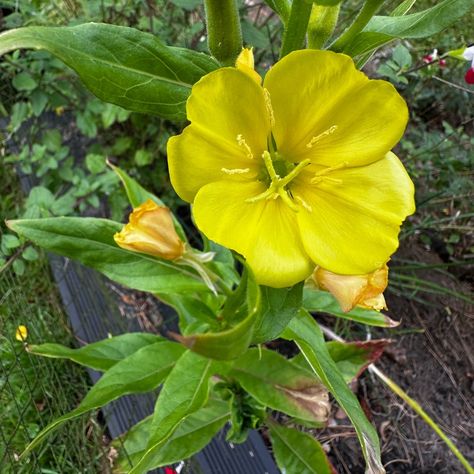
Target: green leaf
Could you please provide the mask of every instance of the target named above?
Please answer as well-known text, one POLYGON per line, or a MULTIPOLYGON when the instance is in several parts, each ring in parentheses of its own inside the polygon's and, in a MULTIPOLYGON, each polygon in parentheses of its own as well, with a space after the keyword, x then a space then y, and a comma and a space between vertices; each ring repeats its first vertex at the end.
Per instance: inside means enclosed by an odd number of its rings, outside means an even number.
POLYGON ((25 264, 24 260, 20 259, 21 258, 16 258, 13 262, 12 266, 14 271, 17 276, 21 276, 24 274, 25 270, 25 264))
POLYGON ((12 132, 16 132, 20 127, 24 121, 28 118, 30 111, 30 104, 27 102, 18 102, 13 105, 11 111, 9 127, 12 132))
POLYGON ((21 72, 14 77, 12 81, 12 85, 19 91, 31 91, 36 88, 38 84, 28 72, 21 72))
POLYGON ((83 346, 77 349, 73 349, 59 344, 49 343, 28 346, 28 351, 34 354, 54 358, 65 358, 85 366, 101 371, 105 371, 109 369, 118 362, 134 353, 138 350, 148 345, 167 341, 160 336, 146 333, 127 333, 83 346))
POLYGON ((266 342, 277 338, 297 312, 301 308, 303 283, 301 283, 289 288, 280 289, 263 286, 261 286, 261 312, 258 318, 255 326, 253 342, 258 343, 266 342))
POLYGON ((354 57, 371 51, 382 45, 387 43, 396 38, 402 39, 407 38, 421 38, 433 36, 453 24, 473 8, 473 4, 471 0, 445 0, 432 7, 417 13, 399 16, 374 16, 366 26, 362 32, 358 34, 344 50, 344 53, 354 57))
POLYGON ((390 14, 390 16, 402 16, 408 13, 409 10, 413 7, 416 2, 416 0, 405 0, 393 10, 390 14))
POLYGON ((201 3, 201 0, 171 0, 172 3, 181 8, 183 8, 189 11, 191 11, 198 7, 201 3))
POLYGON ((177 362, 164 383, 156 404, 150 431, 151 435, 146 451, 138 462, 128 474, 144 473, 160 464, 161 460, 160 451, 178 427, 187 417, 201 408, 207 402, 209 390, 209 380, 212 373, 212 361, 190 351, 186 351, 177 362))
POLYGON ((86 166, 89 171, 93 174, 98 174, 104 171, 106 167, 106 162, 104 156, 100 154, 99 154, 90 153, 86 155, 86 166))
POLYGON ((28 246, 22 253, 22 258, 28 261, 34 261, 38 259, 39 258, 39 254, 37 250, 33 247, 32 246, 28 246))
POLYGON ((291 6, 289 0, 265 0, 265 3, 273 10, 279 15, 283 23, 286 24, 289 19, 291 6))
POLYGON ((184 350, 181 346, 170 341, 166 341, 148 345, 138 350, 126 358, 118 362, 106 372, 90 390, 77 408, 57 419, 44 428, 27 447, 21 456, 23 456, 40 443, 53 431, 66 421, 92 410, 100 407, 124 395, 135 393, 144 393, 156 389, 175 365, 177 360, 182 354, 184 350))
POLYGON ((342 0, 314 0, 313 4, 314 2, 316 5, 327 6, 335 6, 342 2, 342 0))
POLYGON ((267 407, 254 398, 235 381, 229 382, 220 382, 214 386, 214 390, 220 395, 222 399, 230 401, 231 414, 230 419, 230 426, 226 434, 226 440, 233 443, 241 443, 245 442, 250 431, 258 428, 264 423, 267 418, 267 407))
POLYGON ((113 103, 132 111, 153 114, 172 120, 182 120, 186 119, 185 104, 193 84, 206 74, 217 68, 218 64, 207 55, 184 49, 169 47, 164 44, 155 36, 130 28, 106 24, 89 23, 72 27, 31 27, 9 30, 0 35, 0 55, 19 48, 45 49, 76 71, 88 89, 102 100, 113 103))
POLYGON ((328 352, 320 327, 306 311, 302 310, 290 323, 284 334, 285 338, 295 341, 304 355, 311 367, 344 410, 354 426, 367 464, 367 472, 373 474, 381 474, 385 473, 380 457, 380 445, 376 431, 372 424, 368 421, 355 395, 348 387, 340 371, 328 352))
POLYGON ((135 151, 134 160, 136 164, 136 165, 140 167, 148 165, 152 163, 153 161, 153 156, 150 151, 149 151, 145 149, 139 149, 135 151))
POLYGON ((109 278, 133 289, 155 293, 177 293, 193 291, 208 290, 197 275, 192 273, 182 266, 176 265, 168 261, 142 254, 125 250, 117 246, 113 239, 113 235, 122 229, 122 224, 104 219, 67 217, 8 221, 9 228, 32 241, 45 249, 79 261, 84 264, 101 272, 109 278))
POLYGON ((410 53, 408 49, 403 45, 399 44, 394 49, 392 55, 393 60, 402 68, 406 69, 410 67, 412 63, 412 58, 410 53))
POLYGON ((38 117, 40 116, 47 104, 49 99, 47 95, 39 90, 35 90, 32 94, 30 98, 32 111, 35 116, 38 117))
MULTIPOLYGON (((185 419, 162 447, 158 451, 155 459, 156 467, 170 465, 176 462, 187 459, 204 448, 220 430, 229 418, 230 414, 229 403, 215 399, 210 399, 206 405, 185 419)), ((135 426, 125 435, 113 443, 119 454, 114 470, 114 474, 126 474, 131 466, 135 465, 146 452, 153 417, 150 416, 135 426)))
POLYGON ((194 352, 216 360, 230 360, 238 357, 245 352, 252 340, 253 330, 260 307, 260 290, 250 269, 246 265, 239 286, 232 295, 228 298, 220 316, 223 322, 227 324, 221 331, 215 332, 199 333, 187 335, 173 335, 176 339, 194 352))
POLYGON ((2 247, 4 247, 8 249, 13 249, 18 247, 22 244, 21 243, 18 237, 12 234, 4 234, 2 237, 2 247))
POLYGON ((329 414, 330 408, 329 400, 327 391, 316 376, 312 372, 293 364, 284 357, 277 353, 266 349, 249 349, 244 355, 235 361, 229 374, 234 377, 246 391, 263 404, 297 418, 314 422, 325 423, 329 414))
POLYGON ((310 312, 323 312, 344 319, 350 320, 367 325, 381 327, 395 327, 400 324, 387 316, 380 312, 373 310, 357 307, 348 312, 342 312, 339 304, 330 293, 312 288, 304 288, 303 301, 303 307, 310 312))
MULTIPOLYGON (((160 206, 166 206, 161 199, 141 186, 136 180, 131 177, 123 170, 107 161, 108 166, 115 172, 122 182, 128 197, 129 201, 133 208, 138 207, 146 201, 150 199, 160 206)), ((187 240, 184 230, 179 222, 173 214, 173 222, 176 230, 181 239, 186 242, 187 240)))
MULTIPOLYGON (((382 355, 384 348, 391 342, 386 339, 381 339, 377 340, 348 342, 331 341, 325 344, 331 357, 336 363, 339 370, 347 383, 359 377, 364 370, 372 363, 376 361, 382 355)), ((307 370, 312 370, 310 366, 302 353, 300 353, 292 359, 292 363, 299 365, 307 370)))
POLYGON ((309 434, 301 432, 293 428, 284 427, 275 423, 270 423, 270 435, 274 456, 281 471, 287 474, 332 474, 336 472, 331 465, 321 445, 309 434))
POLYGON ((269 44, 269 39, 266 34, 259 29, 246 19, 241 20, 241 26, 243 38, 245 44, 251 46, 258 48, 264 48, 269 44))

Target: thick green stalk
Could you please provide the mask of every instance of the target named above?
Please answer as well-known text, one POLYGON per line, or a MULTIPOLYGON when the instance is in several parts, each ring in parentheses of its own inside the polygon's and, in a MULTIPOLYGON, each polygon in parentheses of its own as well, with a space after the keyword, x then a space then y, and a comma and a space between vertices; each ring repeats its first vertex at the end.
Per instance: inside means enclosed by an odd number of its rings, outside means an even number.
POLYGON ((343 51, 350 43, 358 33, 362 31, 384 2, 384 0, 367 0, 359 14, 354 21, 329 48, 332 50, 338 52, 343 51))
POLYGON ((236 59, 242 48, 242 33, 240 23, 239 12, 237 7, 236 0, 204 0, 208 38, 208 45, 210 53, 219 61, 224 65, 234 65, 236 59))
POLYGON ((312 4, 304 0, 293 0, 290 13, 289 19, 284 32, 280 55, 280 59, 295 50, 301 49, 304 45, 304 42, 312 8, 312 4))
POLYGON ((322 49, 333 33, 339 16, 340 4, 333 6, 325 6, 313 5, 308 27, 308 47, 312 49, 322 49))

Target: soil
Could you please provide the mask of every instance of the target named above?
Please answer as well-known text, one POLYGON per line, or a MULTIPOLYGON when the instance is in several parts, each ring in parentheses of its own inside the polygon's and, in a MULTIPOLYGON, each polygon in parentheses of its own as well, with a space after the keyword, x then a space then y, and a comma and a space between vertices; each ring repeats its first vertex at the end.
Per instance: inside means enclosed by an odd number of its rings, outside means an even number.
MULTIPOLYGON (((471 463, 474 461, 474 354, 473 350, 474 334, 474 307, 457 298, 438 294, 418 293, 417 301, 387 291, 387 300, 390 310, 387 314, 393 319, 401 321, 401 325, 394 331, 372 331, 372 338, 391 336, 394 342, 376 364, 427 411, 471 463), (403 330, 405 335, 394 335, 403 330)), ((388 473, 418 474, 425 473, 449 474, 465 472, 460 463, 436 434, 409 408, 376 378, 366 372, 358 381, 356 392, 364 408, 376 426, 381 439, 382 459, 388 473)), ((334 416, 336 423, 349 428, 327 430, 318 436, 322 442, 326 439, 330 457, 339 473, 350 474, 364 473, 364 468, 357 440, 343 412, 335 411, 334 416)), ((462 274, 424 270, 416 272, 417 276, 452 290, 467 293, 471 290, 469 279, 473 277, 464 268, 462 274)), ((394 258, 394 262, 401 258, 428 264, 442 263, 441 258, 435 253, 426 249, 414 240, 405 244, 394 258)))

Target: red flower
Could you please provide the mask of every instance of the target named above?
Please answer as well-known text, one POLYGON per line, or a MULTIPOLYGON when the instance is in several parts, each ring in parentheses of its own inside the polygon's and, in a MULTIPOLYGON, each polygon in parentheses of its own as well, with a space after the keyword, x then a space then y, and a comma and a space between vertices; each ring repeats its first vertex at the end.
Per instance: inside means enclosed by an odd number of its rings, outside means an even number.
POLYGON ((472 67, 470 68, 469 68, 465 75, 465 82, 468 84, 474 84, 474 68, 472 67))

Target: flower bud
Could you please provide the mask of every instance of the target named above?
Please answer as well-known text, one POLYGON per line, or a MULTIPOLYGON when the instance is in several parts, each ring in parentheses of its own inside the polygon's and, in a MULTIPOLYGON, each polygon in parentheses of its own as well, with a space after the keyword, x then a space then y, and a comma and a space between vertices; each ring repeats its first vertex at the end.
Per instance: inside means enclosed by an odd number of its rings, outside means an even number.
POLYGON ((139 252, 163 258, 169 260, 174 260, 182 256, 185 249, 184 244, 178 236, 174 227, 172 216, 169 209, 158 205, 150 199, 133 210, 129 217, 129 223, 124 226, 122 230, 114 235, 115 242, 121 247, 128 250, 139 252))
POLYGON ((386 264, 383 267, 369 274, 361 275, 342 275, 333 273, 320 267, 316 268, 312 276, 315 283, 320 289, 328 291, 335 297, 344 312, 348 312, 356 306, 377 310, 387 309, 383 293, 388 283, 388 268, 386 264))
POLYGON ((237 59, 235 64, 236 68, 243 72, 253 79, 256 83, 260 85, 262 80, 261 76, 256 72, 254 67, 254 63, 253 48, 243 48, 237 59))

